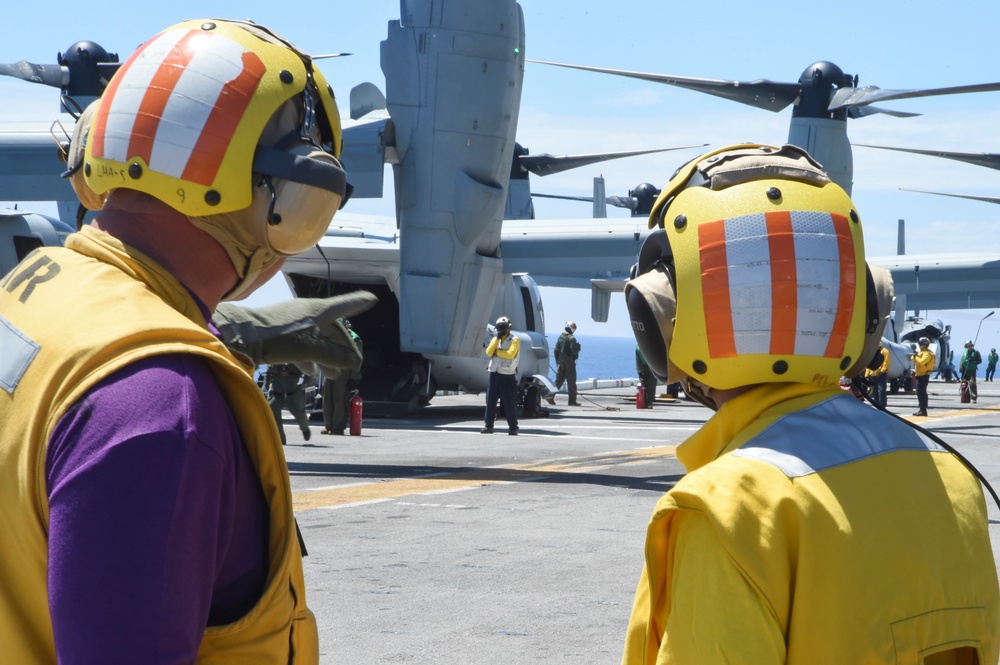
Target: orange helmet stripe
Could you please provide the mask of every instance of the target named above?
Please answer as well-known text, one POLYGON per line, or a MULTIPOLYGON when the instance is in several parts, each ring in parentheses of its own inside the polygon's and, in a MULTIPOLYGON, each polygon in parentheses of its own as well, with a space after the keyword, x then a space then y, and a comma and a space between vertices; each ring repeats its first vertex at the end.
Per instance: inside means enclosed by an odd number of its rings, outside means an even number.
MULTIPOLYGON (((93 122, 91 133, 91 153, 96 157, 102 158, 106 156, 105 142, 108 120, 111 108, 111 103, 102 103, 93 122)), ((103 94, 103 100, 113 100, 124 77, 124 71, 128 69, 135 60, 139 58, 146 49, 151 45, 154 40, 149 40, 138 48, 120 69, 121 75, 114 76, 107 86, 103 94)))
POLYGON ((771 280, 771 328, 770 353, 774 355, 791 355, 795 353, 798 303, 798 287, 797 264, 795 260, 794 234, 792 226, 791 214, 787 211, 765 213, 770 258, 771 280))
POLYGON ((709 354, 711 358, 736 357, 736 349, 730 296, 729 273, 725 228, 725 219, 702 224, 698 227, 704 311, 705 316, 709 354))
POLYGON ((843 215, 831 213, 832 218, 837 237, 840 262, 840 287, 838 297, 837 315, 828 342, 825 357, 840 357, 844 353, 850 328, 857 286, 856 279, 856 265, 853 241, 848 219, 843 215))
POLYGON ((146 164, 150 164, 157 133, 164 110, 172 95, 178 81, 194 55, 191 42, 195 33, 189 31, 177 42, 159 65, 148 86, 137 111, 127 153, 128 158, 138 157, 144 160, 146 164))
POLYGON ((226 83, 217 101, 193 150, 194 158, 190 160, 182 175, 183 179, 207 185, 212 183, 221 165, 221 160, 238 126, 234 119, 240 119, 249 105, 260 81, 266 71, 266 67, 257 54, 250 52, 244 52, 242 57, 243 67, 238 77, 226 83))

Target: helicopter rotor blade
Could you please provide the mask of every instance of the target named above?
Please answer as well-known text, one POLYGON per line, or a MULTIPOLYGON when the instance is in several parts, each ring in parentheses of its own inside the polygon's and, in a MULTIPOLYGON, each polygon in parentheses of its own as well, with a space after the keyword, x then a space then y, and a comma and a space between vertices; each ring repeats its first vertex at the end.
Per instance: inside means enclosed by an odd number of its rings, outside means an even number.
POLYGON ((677 76, 570 64, 539 60, 527 59, 528 62, 634 78, 689 89, 775 112, 781 111, 797 99, 801 91, 801 85, 797 83, 784 83, 761 79, 748 82, 677 76))
POLYGON ((593 202, 593 197, 563 195, 546 194, 535 192, 531 192, 531 196, 534 197, 573 201, 588 202, 593 202))
POLYGON ((638 201, 635 197, 629 196, 623 196, 613 195, 606 198, 606 203, 615 207, 628 209, 634 211, 638 208, 638 201))
POLYGON ((897 111, 873 106, 853 107, 847 107, 847 112, 849 117, 854 119, 879 114, 889 115, 895 117, 916 117, 923 114, 917 113, 897 111))
POLYGON ((841 88, 834 95, 828 108, 832 111, 846 107, 854 107, 865 106, 877 102, 935 96, 994 91, 1000 90, 1000 82, 929 89, 899 90, 884 90, 874 86, 867 86, 859 88, 841 88))
POLYGON ((857 146, 911 153, 944 158, 964 162, 997 170, 1000 170, 1000 153, 968 153, 949 151, 918 149, 882 146, 867 144, 852 144, 857 146))
MULTIPOLYGON (((633 210, 637 209, 638 203, 634 197, 613 195, 606 197, 606 203, 611 206, 633 210)), ((577 196, 563 195, 547 194, 532 192, 530 196, 534 197, 575 201, 593 203, 593 197, 589 196, 577 196)))
POLYGON ((519 162, 522 168, 535 175, 545 176, 604 161, 640 155, 699 147, 703 147, 709 144, 698 144, 694 145, 645 150, 571 155, 554 156, 550 154, 528 155, 520 155, 519 162))
POLYGON ((1000 197, 992 197, 980 196, 957 194, 911 189, 900 188, 901 191, 904 191, 928 194, 973 200, 996 204, 1000 204, 1000 197))
POLYGON ((0 64, 0 75, 10 76, 34 83, 60 88, 69 83, 69 69, 58 65, 42 65, 23 61, 11 64, 0 64))

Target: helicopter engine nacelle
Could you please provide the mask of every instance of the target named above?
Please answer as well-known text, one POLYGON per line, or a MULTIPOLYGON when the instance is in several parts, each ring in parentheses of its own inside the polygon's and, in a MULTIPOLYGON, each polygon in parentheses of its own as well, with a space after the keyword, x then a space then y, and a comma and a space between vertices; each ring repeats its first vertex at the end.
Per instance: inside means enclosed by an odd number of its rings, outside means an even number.
POLYGON ((63 244, 66 237, 74 231, 67 225, 56 219, 34 213, 15 210, 0 210, 0 277, 5 275, 34 249, 44 246, 59 246, 63 244))

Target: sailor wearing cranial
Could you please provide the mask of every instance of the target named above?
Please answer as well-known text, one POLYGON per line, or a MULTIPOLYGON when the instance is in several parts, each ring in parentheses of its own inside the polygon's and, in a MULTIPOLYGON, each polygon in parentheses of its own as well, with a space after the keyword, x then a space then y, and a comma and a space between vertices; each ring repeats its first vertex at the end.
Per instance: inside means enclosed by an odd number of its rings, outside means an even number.
POLYGON ((82 172, 71 180, 83 204, 99 210, 110 191, 122 188, 146 192, 179 211, 225 246, 242 281, 228 299, 238 298, 253 278, 278 259, 310 248, 321 238, 334 214, 348 198, 351 187, 337 158, 342 147, 340 119, 330 86, 304 53, 258 24, 223 21, 189 21, 196 31, 168 30, 138 51, 109 85, 102 98, 87 108, 80 124, 90 135, 75 134, 68 161, 82 172))
POLYGON ((651 229, 625 291, 633 329, 644 357, 662 381, 682 381, 687 393, 718 412, 675 451, 688 472, 657 504, 647 530, 645 559, 626 640, 623 663, 894 663, 901 644, 915 653, 937 655, 942 663, 997 662, 1000 630, 1000 599, 982 488, 963 463, 929 438, 841 390, 839 381, 862 371, 877 350, 893 293, 887 271, 866 266, 860 216, 848 195, 801 148, 746 144, 715 150, 683 166, 662 190, 649 218, 651 229))
POLYGON ((208 321, 220 301, 245 296, 278 270, 286 257, 316 244, 350 191, 340 162, 341 128, 333 92, 309 56, 263 26, 247 22, 208 19, 179 23, 148 40, 114 75, 99 103, 88 110, 68 157, 75 189, 86 206, 101 210, 94 222, 68 237, 65 247, 39 248, 9 274, 0 293, 0 459, 0 484, 5 538, 19 546, 0 549, 0 625, 5 659, 11 662, 102 661, 265 662, 318 663, 318 626, 307 604, 287 470, 277 428, 247 358, 226 348, 208 321))

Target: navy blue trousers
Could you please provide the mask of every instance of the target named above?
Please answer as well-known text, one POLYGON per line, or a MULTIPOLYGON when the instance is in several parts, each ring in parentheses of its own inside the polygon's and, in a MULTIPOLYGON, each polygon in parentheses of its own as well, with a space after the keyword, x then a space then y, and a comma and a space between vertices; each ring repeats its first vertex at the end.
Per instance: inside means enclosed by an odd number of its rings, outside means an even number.
POLYGON ((491 371, 487 388, 486 401, 485 424, 487 428, 493 428, 496 419, 498 399, 502 401, 506 418, 509 428, 514 429, 518 428, 517 413, 517 385, 515 376, 502 374, 491 371))

